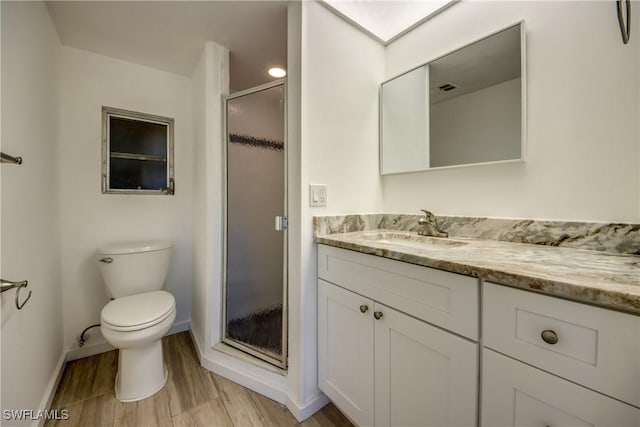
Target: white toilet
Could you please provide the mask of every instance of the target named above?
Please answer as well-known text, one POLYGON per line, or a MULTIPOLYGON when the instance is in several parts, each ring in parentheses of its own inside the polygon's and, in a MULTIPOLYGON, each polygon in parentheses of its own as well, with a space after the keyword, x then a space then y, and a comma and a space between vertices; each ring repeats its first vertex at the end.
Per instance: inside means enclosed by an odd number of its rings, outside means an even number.
POLYGON ((161 389, 167 381, 167 370, 164 366, 161 339, 173 324, 176 315, 175 300, 172 294, 162 290, 168 270, 172 247, 171 242, 161 241, 159 242, 139 242, 108 245, 97 249, 97 258, 106 287, 107 294, 114 299, 105 306, 101 313, 101 331, 107 342, 119 349, 118 372, 115 383, 115 394, 120 401, 129 402, 140 400, 152 395, 161 389))

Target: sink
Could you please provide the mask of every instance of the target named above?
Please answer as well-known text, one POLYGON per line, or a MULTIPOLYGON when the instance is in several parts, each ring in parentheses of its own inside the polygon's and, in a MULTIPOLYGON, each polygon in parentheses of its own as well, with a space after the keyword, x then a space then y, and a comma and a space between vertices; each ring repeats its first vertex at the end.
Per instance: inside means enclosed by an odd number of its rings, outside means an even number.
POLYGON ((389 232, 383 232, 374 234, 362 236, 362 239, 368 241, 388 245, 399 246, 416 249, 427 249, 434 246, 441 247, 457 247, 466 245, 469 243, 447 238, 442 238, 426 236, 420 236, 416 234, 395 233, 389 232))

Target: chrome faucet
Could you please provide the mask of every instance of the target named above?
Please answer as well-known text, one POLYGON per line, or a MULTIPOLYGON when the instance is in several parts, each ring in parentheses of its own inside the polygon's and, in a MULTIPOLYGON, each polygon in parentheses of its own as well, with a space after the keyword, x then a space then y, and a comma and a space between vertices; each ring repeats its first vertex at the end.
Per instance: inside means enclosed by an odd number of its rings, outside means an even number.
POLYGON ((422 236, 444 237, 448 237, 448 233, 440 230, 437 225, 436 218, 431 212, 423 209, 420 210, 425 213, 425 217, 418 220, 419 227, 418 234, 422 236))

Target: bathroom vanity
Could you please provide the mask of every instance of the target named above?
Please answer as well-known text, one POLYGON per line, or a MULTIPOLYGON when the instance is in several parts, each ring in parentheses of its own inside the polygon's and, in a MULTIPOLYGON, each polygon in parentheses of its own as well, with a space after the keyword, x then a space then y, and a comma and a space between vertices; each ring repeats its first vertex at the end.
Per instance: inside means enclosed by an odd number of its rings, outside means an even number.
POLYGON ((318 309, 319 387, 355 423, 362 426, 424 425, 441 426, 603 425, 640 426, 640 257, 592 251, 477 239, 443 239, 418 237, 414 232, 371 230, 315 236, 318 245, 318 309))

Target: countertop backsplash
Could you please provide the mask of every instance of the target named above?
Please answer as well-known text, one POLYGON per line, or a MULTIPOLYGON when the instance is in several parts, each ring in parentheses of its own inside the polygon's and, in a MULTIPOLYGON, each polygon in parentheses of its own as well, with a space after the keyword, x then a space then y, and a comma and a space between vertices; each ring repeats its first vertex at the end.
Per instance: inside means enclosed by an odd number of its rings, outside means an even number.
MULTIPOLYGON (((527 219, 509 219, 474 217, 436 216, 438 227, 454 238, 468 238, 571 248, 575 249, 594 250, 615 254, 623 254, 640 255, 640 224, 537 220, 527 219)), ((317 216, 313 217, 314 235, 319 236, 350 232, 382 229, 387 230, 418 231, 418 219, 423 215, 399 214, 394 213, 384 214, 372 214, 354 214, 334 216, 317 216)))

